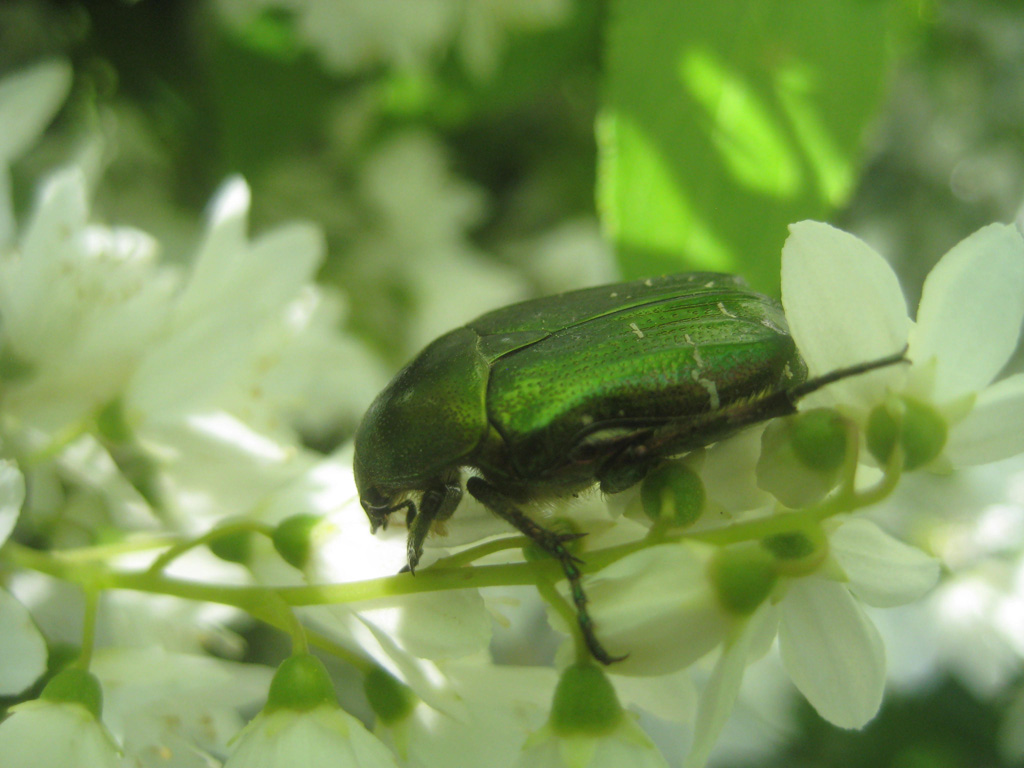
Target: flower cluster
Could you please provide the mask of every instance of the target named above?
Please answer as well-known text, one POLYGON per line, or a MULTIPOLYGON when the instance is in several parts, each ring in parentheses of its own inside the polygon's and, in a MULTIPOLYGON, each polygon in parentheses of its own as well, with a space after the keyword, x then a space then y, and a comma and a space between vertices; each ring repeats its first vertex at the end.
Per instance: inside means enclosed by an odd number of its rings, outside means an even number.
POLYGON ((363 69, 382 63, 401 68, 422 68, 451 48, 457 50, 468 71, 478 78, 486 78, 496 69, 506 35, 517 31, 553 27, 565 21, 570 11, 570 0, 492 0, 467 5, 453 0, 418 0, 413 4, 400 0, 348 0, 342 4, 320 0, 284 0, 249 2, 218 0, 220 11, 236 26, 257 24, 261 12, 288 10, 293 15, 297 34, 319 55, 330 69, 344 71, 363 69))

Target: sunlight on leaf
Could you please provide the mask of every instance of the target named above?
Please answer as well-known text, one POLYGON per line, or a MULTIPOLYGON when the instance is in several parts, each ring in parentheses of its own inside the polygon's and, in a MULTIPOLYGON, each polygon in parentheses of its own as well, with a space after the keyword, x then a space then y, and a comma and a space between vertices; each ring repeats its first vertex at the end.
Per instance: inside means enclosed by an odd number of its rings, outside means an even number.
POLYGON ((895 36, 906 28, 896 3, 838 0, 825 11, 815 0, 725 0, 716 4, 666 3, 661 0, 612 0, 608 21, 604 100, 599 121, 598 204, 607 231, 616 246, 620 269, 625 277, 691 269, 718 269, 742 273, 758 289, 777 293, 779 256, 789 222, 810 218, 824 220, 848 198, 857 174, 867 130, 882 96, 895 36))
POLYGON ((734 178, 741 184, 774 197, 791 197, 798 191, 801 181, 799 161, 795 151, 787 142, 777 118, 772 115, 769 108, 742 75, 708 50, 696 48, 684 53, 680 68, 681 80, 706 113, 702 118, 708 124, 712 140, 734 178))

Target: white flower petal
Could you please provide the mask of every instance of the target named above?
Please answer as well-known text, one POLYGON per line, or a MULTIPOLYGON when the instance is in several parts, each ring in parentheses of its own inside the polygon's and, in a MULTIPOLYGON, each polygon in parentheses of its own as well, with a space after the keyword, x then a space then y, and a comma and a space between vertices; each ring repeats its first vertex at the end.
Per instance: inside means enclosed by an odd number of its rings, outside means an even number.
POLYGON ((46 671, 47 651, 46 643, 25 607, 5 590, 0 590, 0 695, 14 695, 22 692, 46 671))
MULTIPOLYGON (((899 351, 905 345, 911 323, 907 317, 906 304, 898 280, 887 262, 864 242, 852 235, 819 222, 803 221, 792 225, 782 253, 782 293, 785 310, 792 334, 813 376, 827 373, 838 368, 870 361, 899 351)), ((867 405, 876 402, 881 389, 893 373, 889 369, 835 383, 830 390, 840 401, 867 405)))
POLYGON ((757 426, 744 430, 739 434, 715 444, 705 451, 703 464, 699 470, 709 500, 734 513, 770 506, 775 499, 757 485, 756 467, 761 454, 763 427, 757 426))
POLYGON ((735 635, 728 641, 700 695, 696 719, 693 727, 694 739, 684 763, 684 768, 701 768, 706 765, 708 757, 731 714, 739 693, 742 681, 750 656, 751 647, 765 621, 771 621, 771 611, 761 610, 753 615, 745 624, 737 626, 735 635))
POLYGON ((355 718, 343 710, 332 706, 325 705, 301 713, 290 709, 277 709, 270 713, 262 712, 240 733, 231 755, 225 764, 225 768, 288 768, 301 765, 305 768, 335 768, 340 765, 355 768, 396 768, 395 760, 388 749, 355 718))
POLYGON ((998 382, 980 393, 976 399, 974 407, 964 420, 954 426, 944 453, 956 467, 991 463, 1024 452, 1024 374, 1017 374, 998 382))
POLYGON ((8 538, 18 519, 22 505, 25 499, 25 483, 24 478, 17 465, 8 460, 0 460, 0 546, 8 538))
POLYGON ((236 277, 238 285, 234 292, 242 302, 257 303, 258 317, 264 317, 284 307, 297 296, 304 285, 312 281, 325 252, 324 238, 319 228, 309 223, 295 222, 278 227, 254 240, 243 268, 236 277))
POLYGON ((352 613, 350 609, 331 606, 331 612, 335 618, 332 630, 342 626, 340 614, 342 610, 349 611, 351 621, 341 634, 351 636, 366 655, 370 656, 396 677, 410 687, 427 706, 461 722, 468 717, 466 702, 454 688, 436 663, 415 658, 397 644, 387 631, 364 619, 363 615, 352 613))
POLYGON ((615 665, 614 673, 633 675, 655 675, 682 669, 710 651, 723 640, 733 623, 733 617, 724 610, 708 579, 706 571, 712 548, 689 544, 666 544, 647 548, 625 557, 583 582, 590 602, 590 613, 601 641, 612 654, 628 654, 627 658, 615 665))
POLYGON ((0 306, 3 310, 5 334, 19 345, 18 352, 35 359, 33 345, 37 343, 32 333, 39 327, 38 315, 41 311, 48 315, 48 309, 54 300, 53 285, 59 281, 62 258, 67 258, 74 237, 85 227, 88 211, 85 178, 79 168, 69 168, 55 174, 46 181, 21 242, 20 254, 31 254, 33 258, 11 257, 0 263, 0 306))
POLYGON ((934 400, 940 403, 981 389, 991 381, 1002 368, 1016 347, 1024 317, 1024 240, 1012 225, 992 224, 977 231, 951 249, 933 269, 925 282, 915 328, 911 335, 910 358, 921 364, 936 356, 937 360, 934 400))
POLYGON ((177 314, 182 322, 201 316, 222 303, 222 294, 231 283, 232 277, 243 268, 240 264, 248 250, 246 235, 251 194, 247 183, 240 177, 233 177, 224 183, 209 205, 208 223, 204 239, 196 256, 187 285, 178 302, 177 314))
POLYGON ((418 658, 433 660, 456 659, 485 651, 491 638, 491 619, 485 608, 483 599, 477 590, 468 589, 449 593, 443 592, 408 595, 396 601, 386 601, 392 604, 386 608, 360 607, 362 621, 370 623, 383 630, 405 650, 418 658))
POLYGON ((403 759, 402 766, 458 768, 502 768, 513 764, 527 734, 542 728, 549 712, 557 677, 556 671, 549 667, 526 667, 498 666, 488 663, 444 665, 445 680, 465 706, 458 715, 433 709, 425 704, 419 705, 408 719, 392 728, 378 727, 375 732, 403 759))
POLYGON ((116 768, 122 764, 117 747, 109 733, 84 706, 72 703, 35 700, 11 708, 12 714, 0 726, 0 753, 3 757, 3 768, 116 768))
MULTIPOLYGON (((584 733, 560 735, 549 725, 530 735, 516 757, 513 768, 619 768, 624 765, 633 768, 667 768, 667 763, 649 736, 627 715, 609 732, 598 735, 584 733)), ((493 755, 486 765, 500 767, 509 764, 501 757, 493 755)), ((451 760, 446 760, 438 765, 451 765, 451 760)))
POLYGON ((12 200, 11 180, 8 165, 26 151, 40 136, 66 97, 72 78, 71 68, 65 60, 50 60, 4 77, 0 84, 0 244, 6 244, 13 238, 16 230, 12 200))
MULTIPOLYGON (((615 675, 615 687, 620 699, 624 706, 636 707, 661 719, 682 724, 689 724, 695 716, 697 704, 697 691, 689 670, 683 670, 678 672, 650 677, 631 677, 615 675)), ((610 671, 615 673, 614 666, 610 671)))
POLYGON ((53 117, 64 100, 71 83, 72 71, 67 62, 62 60, 53 60, 38 64, 28 69, 7 76, 0 83, 0 163, 5 164, 18 157, 36 140, 53 117))
MULTIPOLYGON (((244 724, 238 710, 250 710, 265 698, 274 669, 258 664, 243 664, 206 655, 170 652, 155 643, 143 648, 110 647, 97 649, 90 667, 103 686, 103 720, 122 741, 131 764, 149 765, 144 756, 187 749, 189 754, 199 750, 222 752, 244 724)), ((171 760, 166 767, 179 765, 171 760)), ((181 768, 193 763, 181 763, 181 768)))
POLYGON ((875 523, 863 518, 854 518, 845 522, 830 537, 831 550, 849 578, 851 591, 867 604, 878 607, 891 607, 911 602, 921 597, 936 584, 939 576, 939 563, 923 552, 896 539, 884 532, 875 523))
POLYGON ((882 700, 885 678, 885 657, 883 644, 876 628, 844 586, 811 576, 794 582, 779 606, 780 618, 779 642, 782 660, 794 683, 821 716, 838 726, 846 728, 861 728, 876 714, 882 700))

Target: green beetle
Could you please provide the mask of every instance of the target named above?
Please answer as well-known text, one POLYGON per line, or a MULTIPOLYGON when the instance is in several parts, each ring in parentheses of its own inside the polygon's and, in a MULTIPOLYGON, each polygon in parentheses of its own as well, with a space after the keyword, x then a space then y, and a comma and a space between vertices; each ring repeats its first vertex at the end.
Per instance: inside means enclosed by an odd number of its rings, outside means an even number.
POLYGON ((901 354, 810 380, 777 301, 749 290, 740 277, 715 273, 685 273, 568 292, 500 308, 438 338, 403 368, 371 404, 355 435, 354 473, 360 499, 374 531, 386 526, 390 515, 405 509, 408 532, 408 569, 415 569, 432 526, 451 517, 462 497, 462 469, 472 469, 465 490, 560 561, 571 588, 582 633, 593 655, 605 664, 614 661, 597 640, 588 615, 577 562, 564 544, 575 536, 550 532, 520 510, 522 503, 568 496, 597 484, 605 494, 629 489, 665 459, 716 442, 751 424, 795 412, 797 399, 830 382, 903 359, 901 354))

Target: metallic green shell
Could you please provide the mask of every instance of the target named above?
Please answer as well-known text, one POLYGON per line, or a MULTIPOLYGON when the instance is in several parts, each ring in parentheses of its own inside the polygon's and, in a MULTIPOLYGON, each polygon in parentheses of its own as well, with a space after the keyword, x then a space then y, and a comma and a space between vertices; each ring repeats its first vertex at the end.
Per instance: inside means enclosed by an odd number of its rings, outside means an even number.
POLYGON ((696 272, 581 291, 517 305, 486 315, 468 326, 478 333, 492 365, 486 400, 489 421, 503 440, 516 474, 524 480, 548 476, 565 461, 583 433, 641 423, 655 423, 716 410, 731 403, 792 386, 806 374, 777 302, 745 289, 736 277, 696 272), (535 337, 522 344, 527 333, 535 337))
POLYGON ((519 303, 486 314, 433 342, 400 372, 372 404, 356 434, 356 476, 361 489, 373 485, 387 494, 424 489, 441 475, 460 466, 474 466, 505 484, 537 480, 558 488, 557 474, 582 436, 601 430, 664 422, 715 411, 728 404, 792 386, 807 376, 777 302, 747 289, 739 278, 714 273, 688 273, 575 291, 519 303))

